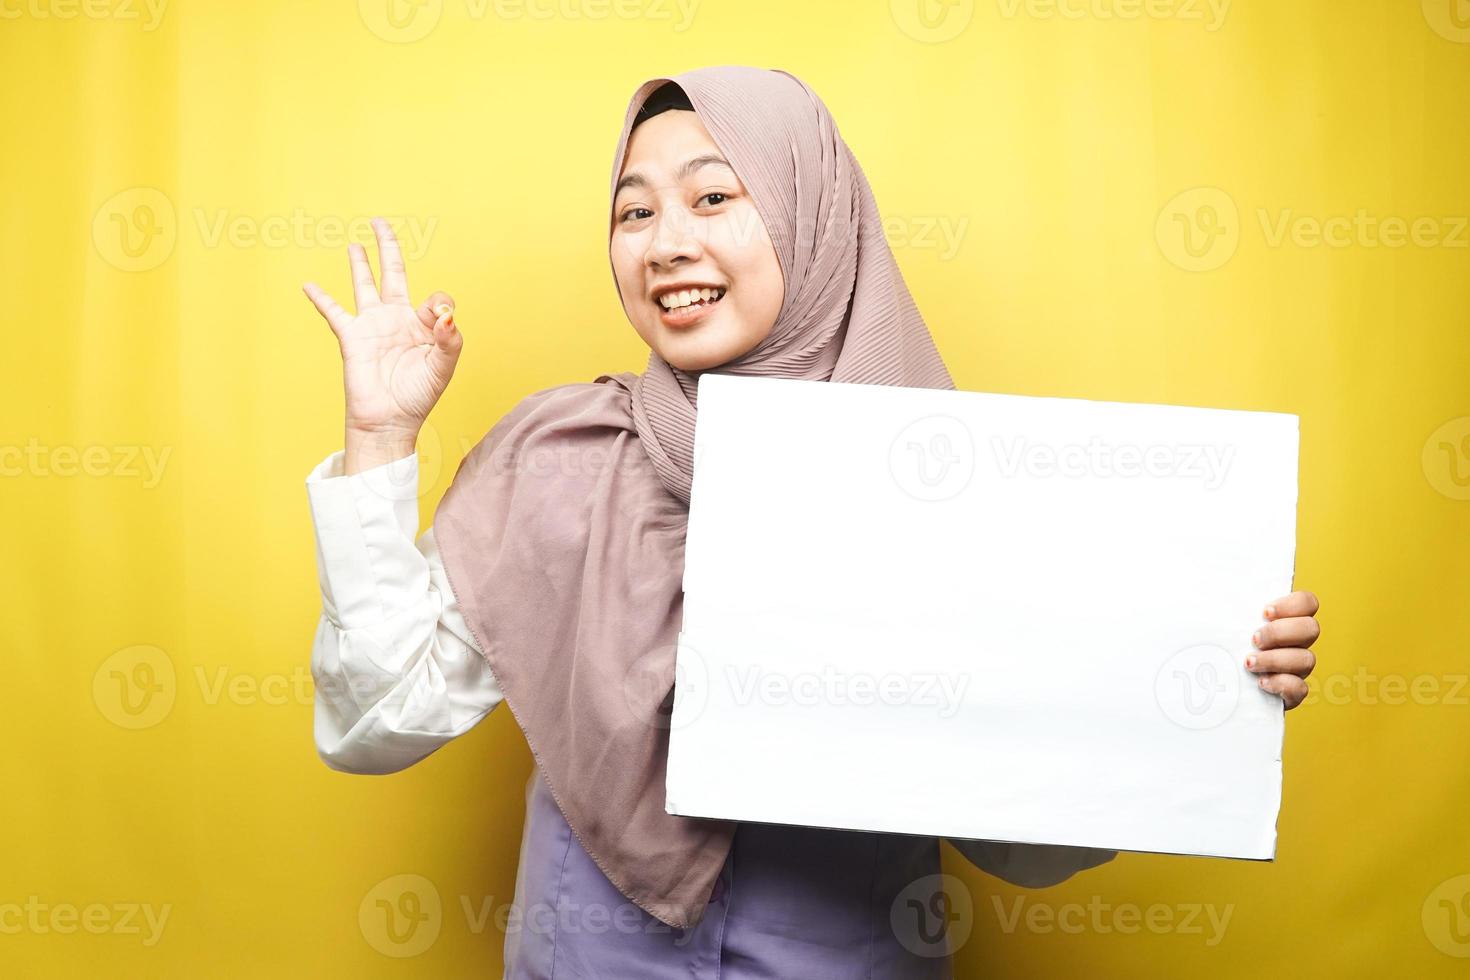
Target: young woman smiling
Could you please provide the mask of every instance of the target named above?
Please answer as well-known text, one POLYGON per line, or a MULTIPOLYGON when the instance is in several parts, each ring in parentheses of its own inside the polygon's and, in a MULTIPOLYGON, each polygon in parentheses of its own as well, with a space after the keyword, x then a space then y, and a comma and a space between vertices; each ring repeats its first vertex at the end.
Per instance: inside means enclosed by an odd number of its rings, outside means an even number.
MULTIPOLYGON (((841 382, 954 387, 887 247, 872 190, 820 98, 787 71, 725 66, 646 81, 630 101, 614 158, 608 258, 626 316, 651 351, 646 370, 557 386, 525 397, 465 457, 432 522, 417 541, 415 440, 450 379, 463 347, 450 296, 438 291, 414 307, 401 254, 387 223, 376 221, 381 282, 375 281, 363 248, 349 247, 356 315, 350 314, 312 283, 304 288, 341 343, 346 394, 346 443, 308 476, 324 606, 312 656, 318 752, 333 768, 379 774, 412 765, 507 701, 535 756, 505 961, 507 977, 712 978, 923 978, 948 976, 937 839, 684 818, 663 812, 666 724, 678 627, 698 377, 704 370, 841 382), (898 913, 934 911, 933 930, 898 913)), ((1304 698, 1317 631, 1315 598, 1302 592, 1269 601, 1247 667, 1291 709, 1304 698)), ((1115 851, 960 840, 954 843, 976 866, 1018 884, 1043 887, 1114 858, 1115 851)))

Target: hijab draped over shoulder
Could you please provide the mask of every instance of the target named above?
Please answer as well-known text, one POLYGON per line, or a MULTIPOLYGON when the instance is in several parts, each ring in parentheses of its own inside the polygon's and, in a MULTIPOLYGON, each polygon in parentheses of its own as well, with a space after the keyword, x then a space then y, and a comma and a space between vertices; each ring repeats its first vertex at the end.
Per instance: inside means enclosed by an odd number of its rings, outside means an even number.
MULTIPOLYGON (((498 422, 463 460, 434 517, 435 533, 451 587, 551 792, 579 842, 624 896, 669 926, 690 927, 700 921, 733 839, 734 823, 665 813, 665 771, 677 641, 682 619, 684 547, 693 463, 697 375, 674 368, 653 352, 643 373, 602 374, 593 381, 560 385, 528 395, 498 422)), ((768 338, 741 357, 711 370, 719 373, 934 388, 955 387, 894 261, 870 185, 823 102, 806 84, 786 71, 724 65, 648 80, 629 101, 612 166, 614 190, 638 110, 652 93, 670 81, 679 85, 750 195, 776 251, 784 281, 783 305, 768 338)))

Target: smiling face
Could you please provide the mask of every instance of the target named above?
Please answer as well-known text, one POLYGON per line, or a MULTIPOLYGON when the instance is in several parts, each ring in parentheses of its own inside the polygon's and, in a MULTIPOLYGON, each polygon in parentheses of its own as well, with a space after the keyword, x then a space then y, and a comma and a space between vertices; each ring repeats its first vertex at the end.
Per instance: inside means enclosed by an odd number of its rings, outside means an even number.
POLYGON ((690 373, 716 367, 744 355, 768 336, 782 307, 784 285, 779 263, 766 229, 746 189, 693 111, 672 109, 645 120, 630 133, 613 209, 610 253, 625 312, 640 337, 670 365, 690 373))

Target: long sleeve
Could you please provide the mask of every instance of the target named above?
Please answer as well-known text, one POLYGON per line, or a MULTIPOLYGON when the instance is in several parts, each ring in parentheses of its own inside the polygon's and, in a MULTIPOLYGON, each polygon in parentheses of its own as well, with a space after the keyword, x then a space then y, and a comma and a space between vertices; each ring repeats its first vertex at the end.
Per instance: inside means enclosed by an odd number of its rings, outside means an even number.
POLYGON ((949 843, 977 868, 1010 883, 1029 888, 1042 888, 1061 883, 1080 871, 1095 867, 1112 860, 1117 856, 1118 851, 1083 847, 977 840, 949 839, 949 843))
POLYGON ((415 544, 418 521, 417 504, 418 462, 416 454, 349 476, 342 475, 342 450, 325 458, 306 478, 306 488, 314 527, 322 609, 311 654, 314 695, 314 738, 319 757, 332 769, 361 774, 384 774, 407 768, 474 726, 503 699, 499 686, 475 644, 448 582, 430 527, 415 544))

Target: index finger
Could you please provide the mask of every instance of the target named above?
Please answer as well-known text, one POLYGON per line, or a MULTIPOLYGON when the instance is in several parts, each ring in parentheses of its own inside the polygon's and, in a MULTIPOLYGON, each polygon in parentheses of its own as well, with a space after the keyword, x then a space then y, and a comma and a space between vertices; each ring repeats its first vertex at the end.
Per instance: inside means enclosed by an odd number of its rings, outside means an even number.
POLYGON ((409 296, 405 265, 395 234, 387 221, 379 216, 371 221, 376 235, 379 252, 379 263, 382 281, 381 299, 386 302, 408 302, 409 296))
POLYGON ((1264 610, 1264 618, 1271 620, 1292 617, 1314 617, 1321 606, 1317 598, 1311 591, 1295 591, 1268 604, 1264 610))
POLYGON ((345 309, 315 283, 310 282, 303 284, 303 290, 307 296, 340 340, 352 319, 345 309))

